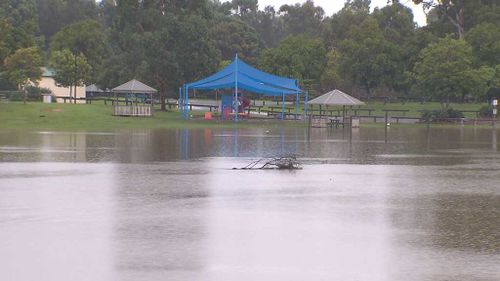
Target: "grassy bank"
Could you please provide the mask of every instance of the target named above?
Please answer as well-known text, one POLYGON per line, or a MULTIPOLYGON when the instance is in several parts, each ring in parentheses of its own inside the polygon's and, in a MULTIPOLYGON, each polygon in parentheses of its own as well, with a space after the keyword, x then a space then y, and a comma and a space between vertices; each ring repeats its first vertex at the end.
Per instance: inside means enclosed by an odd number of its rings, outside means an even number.
MULTIPOLYGON (((282 122, 276 120, 256 121, 243 121, 236 124, 234 122, 206 121, 201 119, 193 120, 184 120, 179 112, 172 110, 167 112, 156 110, 153 117, 122 117, 112 116, 112 106, 100 104, 47 104, 36 102, 32 102, 25 105, 19 102, 13 102, 9 103, 0 103, 0 129, 54 130, 110 130, 132 128, 205 128, 209 127, 222 128, 230 128, 238 126, 256 127, 277 126, 284 126, 282 122)), ((305 122, 285 122, 287 126, 305 126, 305 122)))
MULTIPOLYGON (((285 126, 289 127, 300 126, 307 126, 307 122, 282 122, 278 120, 245 120, 238 123, 218 121, 206 121, 201 119, 189 120, 184 120, 179 112, 175 110, 165 112, 156 110, 154 117, 120 117, 112 116, 112 106, 101 104, 47 104, 36 102, 32 102, 25 105, 20 102, 12 102, 10 103, 0 103, 0 129, 52 130, 80 130, 84 131, 101 130, 109 130, 134 128, 232 128, 237 126, 252 127, 268 127, 285 126)), ((439 103, 431 103, 421 104, 417 103, 395 104, 371 103, 364 107, 376 109, 371 115, 383 115, 385 109, 400 109, 409 110, 405 116, 420 116, 418 111, 424 109, 435 109, 440 107, 439 103)), ((479 104, 458 104, 452 106, 459 110, 477 110, 483 105, 479 104)), ((383 126, 383 124, 376 124, 366 123, 361 126, 383 126)), ((468 113, 468 117, 474 118, 476 116, 468 113)), ((196 112, 200 115, 204 112, 196 112)))

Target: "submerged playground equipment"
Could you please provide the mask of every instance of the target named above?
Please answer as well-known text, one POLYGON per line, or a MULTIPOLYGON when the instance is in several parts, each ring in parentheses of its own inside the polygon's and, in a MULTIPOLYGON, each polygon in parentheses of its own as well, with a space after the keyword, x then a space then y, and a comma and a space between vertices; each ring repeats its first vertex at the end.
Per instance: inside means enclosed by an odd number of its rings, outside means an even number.
MULTIPOLYGON (((233 93, 222 97, 222 104, 221 113, 225 114, 228 110, 237 122, 242 109, 242 103, 246 100, 240 96, 239 90, 245 90, 254 93, 261 94, 265 96, 282 97, 282 109, 281 118, 284 119, 285 113, 285 96, 295 95, 295 100, 296 114, 298 114, 298 106, 299 96, 303 91, 299 87, 296 79, 291 79, 270 74, 259 70, 251 66, 239 59, 236 54, 235 60, 222 70, 212 75, 201 80, 183 85, 179 90, 179 106, 185 119, 189 119, 189 90, 196 90, 205 91, 221 89, 234 89, 233 93)), ((305 104, 307 104, 307 93, 305 93, 305 104)))

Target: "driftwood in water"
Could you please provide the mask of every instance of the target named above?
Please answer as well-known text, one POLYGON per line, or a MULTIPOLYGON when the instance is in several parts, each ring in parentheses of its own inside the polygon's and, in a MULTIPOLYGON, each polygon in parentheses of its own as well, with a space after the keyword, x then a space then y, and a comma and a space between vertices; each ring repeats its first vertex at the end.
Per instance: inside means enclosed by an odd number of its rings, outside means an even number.
MULTIPOLYGON (((243 170, 254 169, 278 169, 289 170, 300 169, 302 168, 300 164, 297 160, 295 156, 285 156, 287 157, 269 158, 263 158, 253 162, 246 166, 239 169, 243 170)), ((233 168, 236 169, 238 168, 233 168)))

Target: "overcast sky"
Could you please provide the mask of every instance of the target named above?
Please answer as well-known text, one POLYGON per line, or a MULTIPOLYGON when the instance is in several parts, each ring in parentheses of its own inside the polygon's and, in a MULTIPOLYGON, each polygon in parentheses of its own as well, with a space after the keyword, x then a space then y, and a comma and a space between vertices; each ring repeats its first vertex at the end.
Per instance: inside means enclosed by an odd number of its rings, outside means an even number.
MULTIPOLYGON (((321 6, 325 11, 326 15, 330 16, 335 13, 343 7, 345 2, 344 0, 314 0, 315 6, 321 6)), ((411 0, 401 0, 400 2, 407 6, 412 8, 414 15, 414 19, 420 27, 426 24, 425 15, 422 10, 422 7, 414 5, 411 0)), ((262 9, 266 6, 270 5, 276 7, 274 8, 278 8, 282 5, 287 4, 303 3, 307 0, 258 0, 259 4, 259 8, 262 9)), ((376 7, 382 7, 387 5, 387 0, 372 0, 372 9, 376 7)))

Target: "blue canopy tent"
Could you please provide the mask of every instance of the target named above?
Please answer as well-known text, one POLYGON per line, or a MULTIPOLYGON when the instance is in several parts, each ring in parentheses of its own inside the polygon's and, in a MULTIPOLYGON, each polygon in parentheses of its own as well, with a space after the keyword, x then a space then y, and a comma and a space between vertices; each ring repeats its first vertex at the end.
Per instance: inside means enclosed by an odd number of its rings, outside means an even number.
MULTIPOLYGON (((195 82, 186 84, 180 89, 180 107, 186 120, 189 117, 188 106, 189 99, 188 94, 190 89, 201 90, 230 89, 234 89, 233 99, 238 101, 238 90, 241 89, 255 93, 261 94, 267 96, 282 96, 282 119, 284 116, 284 103, 286 95, 296 95, 296 104, 298 104, 298 96, 302 91, 297 84, 297 80, 273 75, 259 70, 247 64, 236 56, 235 60, 222 70, 210 76, 195 82)), ((238 119, 238 106, 235 102, 234 109, 236 122, 238 119)))

